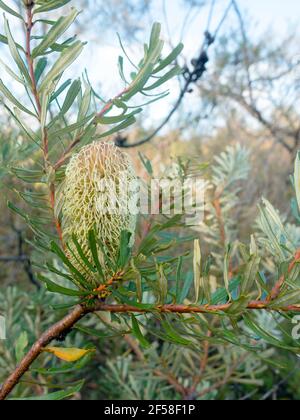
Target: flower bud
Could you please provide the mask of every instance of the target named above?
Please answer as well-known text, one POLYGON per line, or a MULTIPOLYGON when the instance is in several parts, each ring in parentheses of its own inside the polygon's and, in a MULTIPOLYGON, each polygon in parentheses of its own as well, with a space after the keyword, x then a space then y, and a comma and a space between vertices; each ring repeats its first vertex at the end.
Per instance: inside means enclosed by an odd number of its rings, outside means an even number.
MULTIPOLYGON (((137 199, 137 195, 132 186, 137 180, 132 163, 128 155, 123 152, 112 143, 95 142, 90 145, 83 147, 79 153, 73 156, 67 167, 64 188, 64 203, 62 211, 63 216, 62 223, 64 240, 70 244, 70 240, 74 234, 89 260, 93 264, 92 254, 89 248, 88 235, 90 230, 94 230, 111 260, 116 261, 119 250, 121 233, 125 230, 131 232, 133 241, 136 222, 136 215, 130 212, 130 202, 137 199)), ((79 271, 84 274, 86 278, 94 283, 98 283, 87 268, 77 263, 80 258, 76 258, 76 251, 73 246, 70 258, 79 271)), ((107 265, 99 246, 99 260, 103 266, 103 270, 106 276, 114 275, 107 265)))
POLYGON ((32 8, 35 4, 34 0, 23 0, 23 3, 26 8, 32 8))

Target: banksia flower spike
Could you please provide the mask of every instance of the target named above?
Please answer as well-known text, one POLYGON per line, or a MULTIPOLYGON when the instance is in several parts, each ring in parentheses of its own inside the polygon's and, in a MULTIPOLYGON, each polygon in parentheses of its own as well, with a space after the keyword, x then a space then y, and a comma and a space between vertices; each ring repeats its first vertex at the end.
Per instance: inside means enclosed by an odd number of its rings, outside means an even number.
MULTIPOLYGON (((69 244, 70 259, 77 268, 91 282, 97 286, 99 283, 93 274, 85 267, 79 263, 79 259, 74 246, 70 246, 72 238, 76 238, 85 254, 93 265, 93 259, 88 240, 89 232, 94 229, 97 236, 100 240, 106 253, 110 259, 115 262, 118 256, 122 231, 129 231, 132 235, 131 245, 133 245, 136 220, 136 215, 131 211, 131 204, 137 200, 137 193, 132 186, 136 184, 137 179, 129 156, 123 152, 112 143, 95 142, 83 148, 78 154, 73 156, 67 167, 63 191, 64 201, 62 212, 62 221, 64 241, 69 244)), ((97 251, 99 260, 103 266, 104 275, 108 277, 114 275, 105 260, 100 246, 97 251)))

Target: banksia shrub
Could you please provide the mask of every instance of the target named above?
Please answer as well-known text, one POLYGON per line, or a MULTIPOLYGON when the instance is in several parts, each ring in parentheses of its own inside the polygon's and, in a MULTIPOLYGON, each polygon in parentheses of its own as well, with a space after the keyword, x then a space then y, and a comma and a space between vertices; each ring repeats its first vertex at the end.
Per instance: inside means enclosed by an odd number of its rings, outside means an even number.
MULTIPOLYGON (((114 264, 117 258, 122 230, 132 233, 131 245, 133 244, 136 219, 136 215, 131 213, 129 206, 135 200, 137 196, 132 186, 136 180, 135 172, 129 156, 118 148, 113 143, 95 142, 82 148, 80 152, 73 156, 67 167, 63 192, 64 196, 63 215, 63 229, 64 241, 69 244, 74 236, 92 264, 93 259, 91 253, 88 238, 90 230, 95 230, 96 235, 101 240, 103 248, 98 247, 99 259, 104 265, 104 274, 109 275, 113 274, 105 262, 103 251, 114 264)), ((84 269, 86 274, 89 278, 92 274, 79 263, 80 259, 75 249, 69 245, 69 254, 73 264, 80 270, 84 269)))

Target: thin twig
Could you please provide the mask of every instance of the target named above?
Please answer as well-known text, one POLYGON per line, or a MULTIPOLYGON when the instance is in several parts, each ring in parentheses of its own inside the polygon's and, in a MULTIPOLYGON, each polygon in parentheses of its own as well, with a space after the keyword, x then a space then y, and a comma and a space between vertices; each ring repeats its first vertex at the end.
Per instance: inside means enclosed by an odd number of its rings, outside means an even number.
MULTIPOLYGON (((284 275, 282 275, 278 281, 276 283, 269 296, 267 300, 270 301, 274 300, 278 297, 281 292, 283 286, 286 280, 286 276, 284 275)), ((290 264, 288 270, 288 274, 290 274, 294 268, 296 264, 300 261, 300 249, 295 255, 294 259, 293 260, 290 264)))
MULTIPOLYGON (((154 312, 165 313, 188 314, 198 313, 207 314, 216 314, 228 311, 231 307, 233 303, 229 303, 221 305, 207 305, 193 306, 172 304, 160 305, 145 309, 131 305, 105 304, 100 302, 96 305, 95 310, 100 312, 121 313, 149 313, 154 312)), ((300 312, 300 305, 291 305, 279 307, 270 307, 270 302, 262 300, 263 301, 250 301, 245 310, 253 311, 251 310, 263 310, 281 312, 300 312)))
POLYGON ((42 352, 45 347, 53 340, 57 338, 66 331, 73 327, 75 323, 76 323, 85 315, 86 311, 84 307, 77 305, 73 311, 60 321, 45 332, 36 342, 19 365, 15 370, 4 383, 1 388, 0 393, 0 400, 4 400, 11 392, 19 382, 22 377, 29 369, 32 364, 38 357, 42 352))
MULTIPOLYGON (((176 377, 170 372, 163 372, 163 371, 159 369, 155 369, 153 372, 154 375, 161 378, 166 380, 169 384, 173 386, 176 391, 184 398, 185 398, 188 392, 188 391, 184 386, 180 384, 176 377)), ((128 335, 128 336, 123 337, 127 343, 131 348, 137 357, 139 361, 144 362, 145 364, 146 361, 143 353, 140 349, 138 342, 135 339, 128 335)))
MULTIPOLYGON (((41 123, 41 118, 42 108, 37 86, 35 75, 34 66, 34 61, 31 54, 31 39, 33 26, 34 26, 32 9, 33 10, 34 3, 33 3, 26 6, 26 13, 27 17, 26 28, 26 56, 31 82, 31 87, 32 91, 36 104, 38 112, 38 116, 41 123)), ((63 240, 63 236, 61 226, 59 220, 55 216, 55 186, 52 182, 49 187, 50 197, 50 204, 53 211, 55 225, 57 233, 62 245, 64 245, 63 240)), ((46 173, 50 166, 49 159, 49 145, 48 132, 46 127, 44 127, 42 134, 43 149, 44 159, 44 169, 46 173)))
MULTIPOLYGON (((176 305, 160 305, 147 309, 142 309, 135 306, 114 304, 110 305, 99 301, 96 305, 87 308, 81 305, 76 306, 72 312, 44 333, 36 342, 16 369, 4 383, 0 391, 0 400, 5 399, 15 387, 23 376, 29 369, 32 364, 38 357, 41 353, 44 347, 52 341, 71 329, 76 323, 89 313, 96 312, 125 313, 148 313, 152 312, 169 313, 191 313, 211 313, 216 314, 230 309, 232 303, 221 305, 206 305, 198 306, 176 305)), ((269 302, 265 301, 251 301, 246 308, 249 310, 275 310, 281 312, 300 312, 300 306, 288 306, 277 308, 269 308, 269 302)))

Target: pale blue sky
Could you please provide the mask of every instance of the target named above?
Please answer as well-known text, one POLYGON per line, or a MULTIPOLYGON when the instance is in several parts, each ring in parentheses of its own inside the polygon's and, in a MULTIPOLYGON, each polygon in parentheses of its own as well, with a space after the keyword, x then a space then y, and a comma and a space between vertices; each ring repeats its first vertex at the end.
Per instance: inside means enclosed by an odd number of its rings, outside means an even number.
MULTIPOLYGON (((279 39, 292 30, 300 27, 300 0, 237 0, 245 20, 248 34, 250 38, 258 35, 266 31, 270 28, 279 39), (247 25, 248 21, 252 24, 247 25)), ((153 21, 159 21, 163 23, 163 29, 166 39, 171 38, 173 45, 181 40, 182 30, 182 24, 189 9, 187 6, 183 7, 183 0, 165 0, 165 14, 163 6, 164 0, 153 0, 153 7, 148 15, 144 26, 145 30, 139 36, 144 40, 147 36, 153 21), (166 15, 167 17, 168 25, 166 25, 166 15)), ((210 7, 208 6, 200 10, 198 14, 193 12, 184 32, 184 40, 185 48, 184 53, 185 57, 192 58, 198 50, 202 42, 203 37, 203 33, 206 27, 210 7)), ((162 115, 167 113, 171 103, 177 95, 177 83, 170 84, 171 89, 171 93, 170 97, 155 105, 156 110, 155 115, 150 114, 153 119, 160 118, 162 115), (159 112, 156 111, 159 106, 159 112)), ((115 65, 119 51, 119 47, 116 37, 112 34, 109 43, 110 45, 105 48, 106 54, 102 58, 106 57, 105 62, 115 65)), ((225 10, 229 3, 229 0, 216 0, 213 18, 211 24, 211 31, 213 32, 223 15, 225 10)), ((97 68, 96 74, 92 71, 95 82, 98 80, 100 68, 103 73, 103 80, 111 81, 107 86, 115 86, 115 82, 112 77, 113 74, 118 77, 117 73, 113 71, 111 66, 98 67, 96 63, 91 69, 97 68)), ((225 33, 232 26, 237 24, 237 17, 232 8, 220 33, 225 33)), ((132 56, 136 57, 137 50, 132 46, 128 46, 130 51, 132 51, 132 56)), ((92 60, 97 61, 97 58, 93 55, 92 60)))
MULTIPOLYGON (((98 28, 91 25, 91 33, 82 35, 84 39, 91 42, 85 48, 83 55, 68 75, 76 77, 86 68, 94 85, 101 85, 102 89, 101 93, 106 97, 110 97, 117 93, 122 86, 120 80, 117 67, 118 55, 121 53, 116 34, 118 27, 112 26, 109 36, 103 37, 101 27, 98 34, 98 28)), ((247 29, 249 37, 267 30, 271 25, 276 36, 281 37, 290 30, 300 27, 300 0, 237 0, 243 15, 251 17, 251 27, 247 29)), ((209 7, 205 7, 197 14, 193 13, 184 33, 185 57, 192 58, 196 53, 201 44, 208 16, 209 7)), ((165 0, 165 6, 171 40, 175 44, 180 40, 182 24, 188 10, 187 6, 183 7, 183 0, 165 0)), ((163 6, 164 0, 153 0, 153 6, 149 14, 142 23, 143 30, 140 34, 140 38, 144 41, 148 36, 153 21, 160 21, 163 25, 164 37, 168 39, 168 28, 166 24, 163 6)), ((171 92, 170 97, 155 106, 156 112, 149 115, 149 121, 153 122, 167 113, 172 102, 178 93, 178 84, 172 81, 169 85, 171 92)), ((230 0, 216 0, 216 5, 211 27, 213 32, 230 0)), ((139 45, 133 43, 126 46, 134 59, 139 62, 140 54, 139 45)), ((232 9, 221 32, 226 33, 227 28, 236 24, 237 18, 232 9)), ((80 1, 74 0, 71 5, 77 6, 80 1)), ((12 0, 6 0, 9 4, 12 0)), ((18 36, 24 35, 18 32, 18 36)), ((250 21, 247 17, 246 22, 250 21)))
MULTIPOLYGON (((251 28, 248 28, 250 37, 255 35, 258 32, 263 32, 271 26, 278 37, 282 37, 286 33, 293 28, 300 27, 300 0, 237 0, 243 14, 252 18, 251 21, 251 28)), ((114 34, 115 29, 112 27, 112 32, 106 41, 106 45, 94 43, 99 45, 95 48, 100 52, 86 52, 86 63, 91 72, 92 80, 105 80, 107 87, 115 86, 116 81, 112 75, 114 74, 118 77, 117 72, 111 66, 116 65, 119 52, 119 48, 117 38, 114 34)), ((196 53, 198 45, 200 46, 207 20, 209 7, 205 7, 196 15, 195 13, 191 15, 192 19, 188 24, 184 32, 185 56, 189 57, 196 53)), ((165 0, 166 12, 168 19, 169 30, 173 44, 180 40, 182 24, 188 10, 187 6, 183 7, 183 0, 165 0)), ((153 0, 153 7, 143 23, 144 31, 140 34, 140 38, 144 40, 148 36, 152 21, 162 21, 165 38, 169 38, 163 10, 163 0, 153 0)), ((225 10, 230 0, 216 0, 216 4, 211 29, 213 32, 225 10)), ((237 18, 232 9, 222 30, 226 34, 226 29, 237 22, 237 18)), ((128 46, 134 57, 137 52, 135 45, 128 46)), ((93 27, 93 39, 96 35, 95 30, 93 27)))

